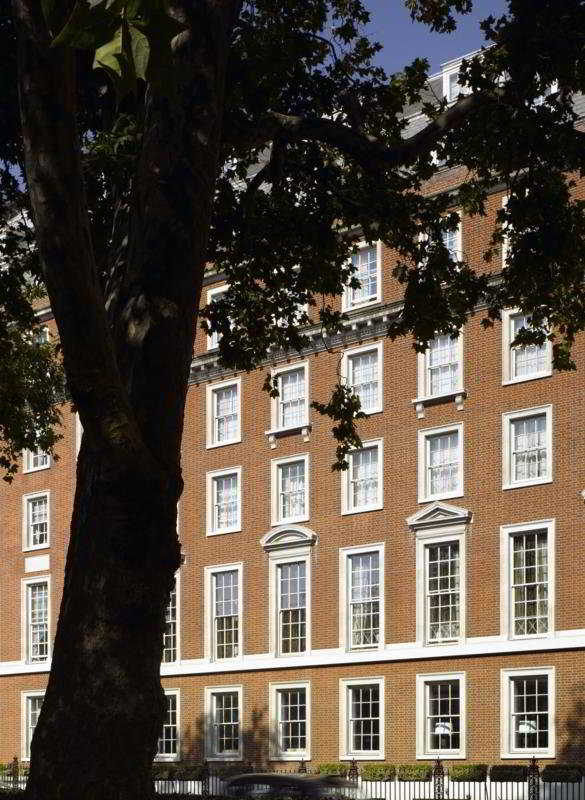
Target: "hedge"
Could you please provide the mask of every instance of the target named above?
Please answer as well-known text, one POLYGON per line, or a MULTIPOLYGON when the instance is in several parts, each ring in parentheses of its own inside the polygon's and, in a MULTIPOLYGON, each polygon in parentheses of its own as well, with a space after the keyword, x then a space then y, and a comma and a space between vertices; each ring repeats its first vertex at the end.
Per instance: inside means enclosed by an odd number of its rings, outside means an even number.
POLYGON ((361 776, 363 780, 372 781, 389 781, 394 780, 396 773, 396 768, 394 765, 382 764, 364 764, 361 769, 361 776))
POLYGON ((486 780, 488 770, 488 766, 485 764, 459 764, 450 766, 448 772, 449 778, 453 781, 481 782, 486 780))
POLYGON ((324 775, 346 777, 349 768, 347 764, 339 762, 322 763, 318 765, 318 772, 320 775, 324 775))
POLYGON ((503 764, 499 765, 495 765, 490 768, 490 778, 493 781, 508 782, 522 782, 526 780, 527 774, 527 768, 525 765, 517 764, 503 764))
POLYGON ((541 778, 543 782, 549 783, 551 782, 572 783, 580 782, 583 776, 583 769, 580 765, 574 764, 551 764, 545 766, 541 773, 541 778))
POLYGON ((397 775, 399 781, 430 781, 432 776, 432 766, 425 764, 416 764, 410 765, 408 764, 398 765, 397 775))

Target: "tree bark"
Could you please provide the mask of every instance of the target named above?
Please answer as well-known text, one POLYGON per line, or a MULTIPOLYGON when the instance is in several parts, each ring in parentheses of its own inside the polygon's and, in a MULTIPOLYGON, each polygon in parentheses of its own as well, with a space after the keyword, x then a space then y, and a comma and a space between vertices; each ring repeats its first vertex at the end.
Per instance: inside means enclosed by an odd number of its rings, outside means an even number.
MULTIPOLYGON (((127 250, 117 259, 105 302, 97 278, 89 228, 75 118, 74 54, 51 47, 37 0, 12 0, 19 34, 19 87, 26 165, 38 245, 50 300, 58 326, 69 387, 84 427, 62 600, 47 691, 33 739, 27 795, 35 800, 143 800, 153 795, 151 768, 165 709, 160 677, 164 611, 181 554, 176 529, 176 509, 181 490, 180 452, 184 410, 220 148, 228 43, 240 0, 208 0, 206 35, 183 34, 174 51, 176 83, 171 99, 153 93, 148 96, 142 151, 133 186, 127 250)), ((173 10, 188 23, 191 3, 174 2, 173 10)))

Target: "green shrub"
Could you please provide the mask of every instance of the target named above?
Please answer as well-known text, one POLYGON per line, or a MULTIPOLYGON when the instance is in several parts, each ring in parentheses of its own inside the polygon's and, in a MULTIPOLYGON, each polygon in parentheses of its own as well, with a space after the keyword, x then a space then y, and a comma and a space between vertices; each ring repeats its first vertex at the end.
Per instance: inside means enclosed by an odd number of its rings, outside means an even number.
POLYGON ((432 776, 432 766, 427 764, 415 764, 411 765, 407 764, 399 765, 397 773, 399 781, 430 781, 432 776))
POLYGON ((337 762, 332 762, 328 763, 325 763, 318 765, 318 773, 321 775, 325 775, 345 777, 347 774, 349 769, 348 765, 343 763, 337 762))
POLYGON ((479 782, 486 780, 488 768, 486 764, 459 764, 450 766, 448 772, 449 778, 453 781, 460 781, 479 782))
POLYGON ((583 774, 583 769, 580 765, 574 764, 551 764, 545 766, 541 773, 542 782, 553 782, 568 783, 581 781, 583 774))
POLYGON ((389 781, 394 779, 396 774, 396 769, 394 765, 382 764, 364 764, 361 769, 361 776, 363 780, 372 781, 389 781))
POLYGON ((509 782, 521 782, 526 780, 527 774, 527 768, 525 765, 517 764, 501 764, 491 766, 490 771, 490 778, 492 781, 509 782))

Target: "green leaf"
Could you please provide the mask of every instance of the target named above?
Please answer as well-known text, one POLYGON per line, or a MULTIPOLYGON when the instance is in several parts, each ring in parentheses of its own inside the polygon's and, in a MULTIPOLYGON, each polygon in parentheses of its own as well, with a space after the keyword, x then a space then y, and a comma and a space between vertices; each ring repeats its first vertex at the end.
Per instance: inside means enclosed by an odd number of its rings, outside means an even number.
POLYGON ((102 67, 115 74, 121 77, 122 73, 123 37, 123 26, 120 25, 111 39, 96 50, 93 64, 94 68, 102 67))
POLYGON ((148 37, 136 26, 130 23, 128 27, 130 49, 134 67, 134 72, 137 78, 146 80, 147 72, 149 65, 151 49, 148 37))
MULTIPOLYGON (((100 48, 109 41, 120 24, 121 15, 127 0, 82 0, 77 0, 69 18, 62 29, 53 39, 52 46, 67 46, 82 49, 89 49, 100 48)), ((49 4, 55 0, 45 0, 49 4)))

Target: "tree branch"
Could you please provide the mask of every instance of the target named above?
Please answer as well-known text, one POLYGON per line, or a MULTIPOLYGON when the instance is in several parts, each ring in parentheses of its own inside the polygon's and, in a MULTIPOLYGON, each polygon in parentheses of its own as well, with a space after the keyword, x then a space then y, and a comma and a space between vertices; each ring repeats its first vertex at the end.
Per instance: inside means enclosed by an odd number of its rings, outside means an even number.
POLYGON ((335 147, 358 163, 367 172, 379 174, 380 170, 387 170, 410 162, 420 154, 428 151, 446 132, 454 127, 485 102, 494 101, 495 96, 476 93, 464 96, 440 114, 423 129, 394 147, 389 147, 375 137, 333 120, 310 117, 285 115, 271 110, 256 123, 232 116, 226 120, 226 140, 258 147, 279 135, 295 139, 315 140, 335 147))

